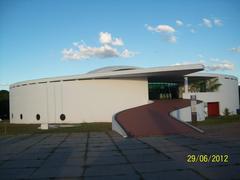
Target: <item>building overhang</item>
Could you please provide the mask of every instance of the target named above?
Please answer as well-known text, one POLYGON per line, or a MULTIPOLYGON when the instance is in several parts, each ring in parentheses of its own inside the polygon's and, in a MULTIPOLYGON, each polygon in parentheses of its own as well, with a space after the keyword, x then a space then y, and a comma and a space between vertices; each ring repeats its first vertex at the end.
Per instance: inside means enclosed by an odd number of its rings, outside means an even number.
POLYGON ((74 80, 98 79, 104 79, 108 78, 112 79, 123 78, 146 78, 152 81, 154 80, 170 82, 177 82, 182 81, 183 77, 188 74, 201 71, 204 70, 204 65, 200 64, 190 64, 188 65, 179 65, 163 67, 144 68, 140 68, 123 70, 108 71, 92 73, 80 74, 82 75, 67 76, 52 78, 48 78, 33 80, 25 81, 17 83, 14 84, 10 86, 18 86, 22 84, 44 83, 49 82, 67 81, 74 80))

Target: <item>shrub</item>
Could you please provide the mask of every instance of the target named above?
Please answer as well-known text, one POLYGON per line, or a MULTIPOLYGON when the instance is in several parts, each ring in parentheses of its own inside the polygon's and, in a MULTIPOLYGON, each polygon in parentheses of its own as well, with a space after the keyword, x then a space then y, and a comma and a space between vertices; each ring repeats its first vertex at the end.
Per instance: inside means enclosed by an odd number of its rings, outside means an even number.
POLYGON ((227 108, 225 108, 223 113, 225 117, 226 116, 229 116, 230 114, 229 109, 227 108))

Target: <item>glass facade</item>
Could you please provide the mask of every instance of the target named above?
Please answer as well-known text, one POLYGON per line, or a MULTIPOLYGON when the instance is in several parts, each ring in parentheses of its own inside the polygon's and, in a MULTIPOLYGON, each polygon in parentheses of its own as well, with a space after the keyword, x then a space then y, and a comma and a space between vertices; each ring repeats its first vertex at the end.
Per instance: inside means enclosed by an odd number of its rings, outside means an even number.
POLYGON ((157 82, 150 82, 148 83, 149 95, 149 99, 152 100, 170 99, 175 99, 179 98, 178 85, 177 83, 173 83, 157 82))

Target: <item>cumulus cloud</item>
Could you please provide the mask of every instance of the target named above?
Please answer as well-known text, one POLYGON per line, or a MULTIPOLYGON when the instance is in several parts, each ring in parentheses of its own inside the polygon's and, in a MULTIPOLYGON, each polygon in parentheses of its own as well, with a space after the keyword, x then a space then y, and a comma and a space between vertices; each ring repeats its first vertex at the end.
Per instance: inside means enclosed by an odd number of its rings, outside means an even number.
POLYGON ((220 62, 218 63, 211 64, 209 65, 205 65, 206 70, 212 71, 223 70, 221 71, 228 70, 233 70, 235 66, 233 66, 235 65, 229 62, 220 62))
POLYGON ((203 18, 202 20, 202 24, 199 25, 202 25, 208 28, 211 28, 215 26, 215 27, 218 26, 219 27, 223 25, 223 23, 221 19, 217 18, 211 19, 207 18, 203 18))
POLYGON ((185 24, 180 20, 176 20, 176 25, 179 26, 183 26, 185 24))
POLYGON ((160 33, 163 38, 164 39, 169 42, 171 43, 175 43, 177 39, 175 35, 176 30, 172 27, 168 25, 159 25, 155 27, 151 26, 147 24, 145 26, 149 32, 150 31, 160 33))
POLYGON ((73 48, 67 48, 63 49, 62 53, 64 59, 74 60, 78 60, 94 58, 102 58, 100 59, 107 58, 118 57, 125 58, 129 58, 134 56, 138 53, 131 51, 127 50, 129 49, 124 49, 123 51, 119 51, 115 46, 123 46, 123 41, 119 38, 112 38, 111 34, 107 32, 100 32, 99 35, 99 41, 102 45, 98 47, 94 47, 88 46, 85 43, 73 42, 73 48))
POLYGON ((214 19, 213 21, 216 26, 222 26, 223 24, 221 19, 214 19))
POLYGON ((212 28, 212 21, 210 19, 204 18, 202 20, 203 25, 208 28, 212 28))
POLYGON ((208 71, 221 71, 230 70, 230 71, 234 69, 235 67, 235 65, 229 61, 227 60, 211 59, 207 61, 202 60, 194 61, 185 61, 181 63, 177 63, 173 65, 181 65, 192 64, 199 63, 204 65, 205 66, 205 70, 208 71))
POLYGON ((118 53, 117 49, 114 48, 108 45, 106 45, 98 47, 91 47, 83 45, 79 45, 77 49, 69 48, 71 49, 65 49, 62 51, 64 59, 71 59, 75 60, 80 59, 78 60, 84 59, 88 59, 93 57, 100 58, 118 57, 118 53))
POLYGON ((129 58, 134 56, 138 53, 136 52, 130 51, 127 49, 126 49, 122 51, 120 55, 121 57, 125 58, 129 58))
POLYGON ((172 27, 168 25, 159 25, 155 27, 149 26, 151 25, 146 25, 147 29, 150 31, 152 31, 162 33, 174 33, 175 31, 176 30, 172 27))
POLYGON ((121 38, 116 38, 114 39, 110 33, 106 32, 100 32, 99 35, 99 40, 101 44, 108 44, 116 46, 123 46, 124 44, 121 38))
POLYGON ((240 53, 240 46, 238 47, 231 48, 232 53, 233 52, 240 53))

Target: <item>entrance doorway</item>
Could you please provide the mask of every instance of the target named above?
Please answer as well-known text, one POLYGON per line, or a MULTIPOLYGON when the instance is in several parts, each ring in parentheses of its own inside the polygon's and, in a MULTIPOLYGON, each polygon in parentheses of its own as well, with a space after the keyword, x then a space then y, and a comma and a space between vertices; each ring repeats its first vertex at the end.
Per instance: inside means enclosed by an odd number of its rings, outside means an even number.
POLYGON ((219 102, 208 102, 208 116, 219 116, 219 102))
POLYGON ((178 88, 178 84, 176 83, 157 82, 149 82, 148 85, 149 95, 149 99, 152 100, 169 99, 178 99, 179 97, 178 88))

